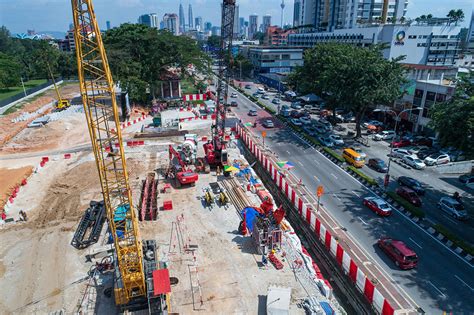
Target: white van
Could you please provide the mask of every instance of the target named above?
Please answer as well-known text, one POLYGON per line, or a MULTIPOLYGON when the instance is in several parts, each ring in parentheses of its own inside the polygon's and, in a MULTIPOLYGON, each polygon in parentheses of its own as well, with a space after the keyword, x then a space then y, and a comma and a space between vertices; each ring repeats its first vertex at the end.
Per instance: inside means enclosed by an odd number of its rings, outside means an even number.
POLYGON ((257 93, 263 94, 264 92, 265 94, 265 91, 263 87, 258 87, 257 89, 257 93))

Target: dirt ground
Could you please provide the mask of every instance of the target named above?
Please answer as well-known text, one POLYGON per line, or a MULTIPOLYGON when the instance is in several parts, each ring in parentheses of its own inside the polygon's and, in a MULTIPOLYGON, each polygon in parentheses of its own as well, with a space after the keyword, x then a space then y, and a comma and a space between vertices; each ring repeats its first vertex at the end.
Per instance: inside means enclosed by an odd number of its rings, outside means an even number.
POLYGON ((5 168, 0 168, 0 208, 2 208, 8 199, 11 193, 12 189, 16 186, 20 185, 23 179, 28 177, 32 171, 33 166, 26 166, 19 168, 11 168, 13 169, 5 168))

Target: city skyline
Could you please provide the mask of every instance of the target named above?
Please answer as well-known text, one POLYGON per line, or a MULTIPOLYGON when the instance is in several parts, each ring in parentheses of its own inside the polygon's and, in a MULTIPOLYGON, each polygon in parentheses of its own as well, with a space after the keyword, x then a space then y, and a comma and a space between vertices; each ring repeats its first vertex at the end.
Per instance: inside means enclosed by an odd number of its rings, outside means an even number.
MULTIPOLYGON (((72 19, 70 3, 59 0, 44 0, 40 3, 33 2, 26 0, 19 0, 14 2, 0 3, 0 25, 4 25, 13 33, 22 33, 29 29, 34 29, 38 31, 44 31, 65 32, 72 19)), ((112 27, 127 22, 136 23, 138 16, 150 13, 156 13, 159 20, 167 13, 179 13, 179 2, 142 0, 120 0, 116 1, 105 0, 95 3, 96 14, 101 17, 100 27, 106 29, 106 21, 110 21, 112 27)), ((430 13, 436 16, 444 17, 450 9, 462 9, 465 14, 465 20, 460 25, 468 27, 471 14, 473 7, 470 0, 454 0, 447 3, 442 0, 409 0, 407 16, 413 18, 422 14, 430 13)), ((240 8, 240 14, 247 22, 250 15, 257 14, 261 22, 264 15, 268 14, 272 16, 272 24, 279 23, 281 16, 280 1, 270 0, 259 1, 241 0, 237 2, 240 8)), ((205 22, 209 21, 214 25, 220 25, 220 0, 195 0, 180 2, 186 6, 193 5, 194 16, 201 16, 205 22)), ((286 1, 286 7, 284 13, 284 24, 293 23, 293 1, 286 1)))

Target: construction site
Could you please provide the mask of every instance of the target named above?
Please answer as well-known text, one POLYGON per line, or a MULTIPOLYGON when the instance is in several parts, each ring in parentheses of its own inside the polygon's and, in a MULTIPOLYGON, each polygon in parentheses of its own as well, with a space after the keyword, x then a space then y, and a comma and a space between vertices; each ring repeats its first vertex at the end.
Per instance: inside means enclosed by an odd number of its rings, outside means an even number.
POLYGON ((257 161, 248 162, 249 146, 242 138, 240 118, 217 100, 227 98, 227 75, 223 56, 230 51, 235 1, 224 0, 222 10, 223 37, 217 91, 195 96, 215 103, 188 103, 185 98, 176 106, 160 110, 159 115, 151 115, 147 108, 131 107, 128 120, 121 121, 115 86, 108 66, 100 36, 89 36, 99 34, 91 1, 72 1, 79 73, 79 82, 67 84, 24 101, 17 111, 0 117, 0 198, 1 219, 0 230, 0 287, 5 288, 0 305, 0 314, 188 314, 196 312, 208 314, 346 314, 343 304, 333 288, 331 279, 321 271, 286 217, 290 209, 272 196, 266 184, 254 170, 257 161))

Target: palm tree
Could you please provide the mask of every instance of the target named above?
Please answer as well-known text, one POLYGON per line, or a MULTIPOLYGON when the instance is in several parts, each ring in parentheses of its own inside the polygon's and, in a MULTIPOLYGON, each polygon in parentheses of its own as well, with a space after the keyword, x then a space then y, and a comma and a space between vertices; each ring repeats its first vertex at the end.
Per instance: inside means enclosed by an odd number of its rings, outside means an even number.
POLYGON ((401 24, 404 24, 406 22, 406 18, 403 16, 402 16, 399 21, 400 21, 401 24))
POLYGON ((452 10, 454 9, 450 10, 448 14, 447 13, 447 17, 451 20, 450 21, 448 24, 449 26, 454 19, 455 21, 456 14, 456 10, 452 10))
POLYGON ((459 9, 455 11, 455 17, 454 15, 455 19, 453 20, 455 20, 455 24, 457 27, 458 22, 462 22, 463 21, 465 16, 462 9, 459 9))
POLYGON ((417 17, 416 16, 415 21, 417 24, 418 25, 420 23, 421 19, 420 17, 417 17))
POLYGON ((426 17, 428 20, 433 18, 433 15, 432 14, 428 14, 426 17))

